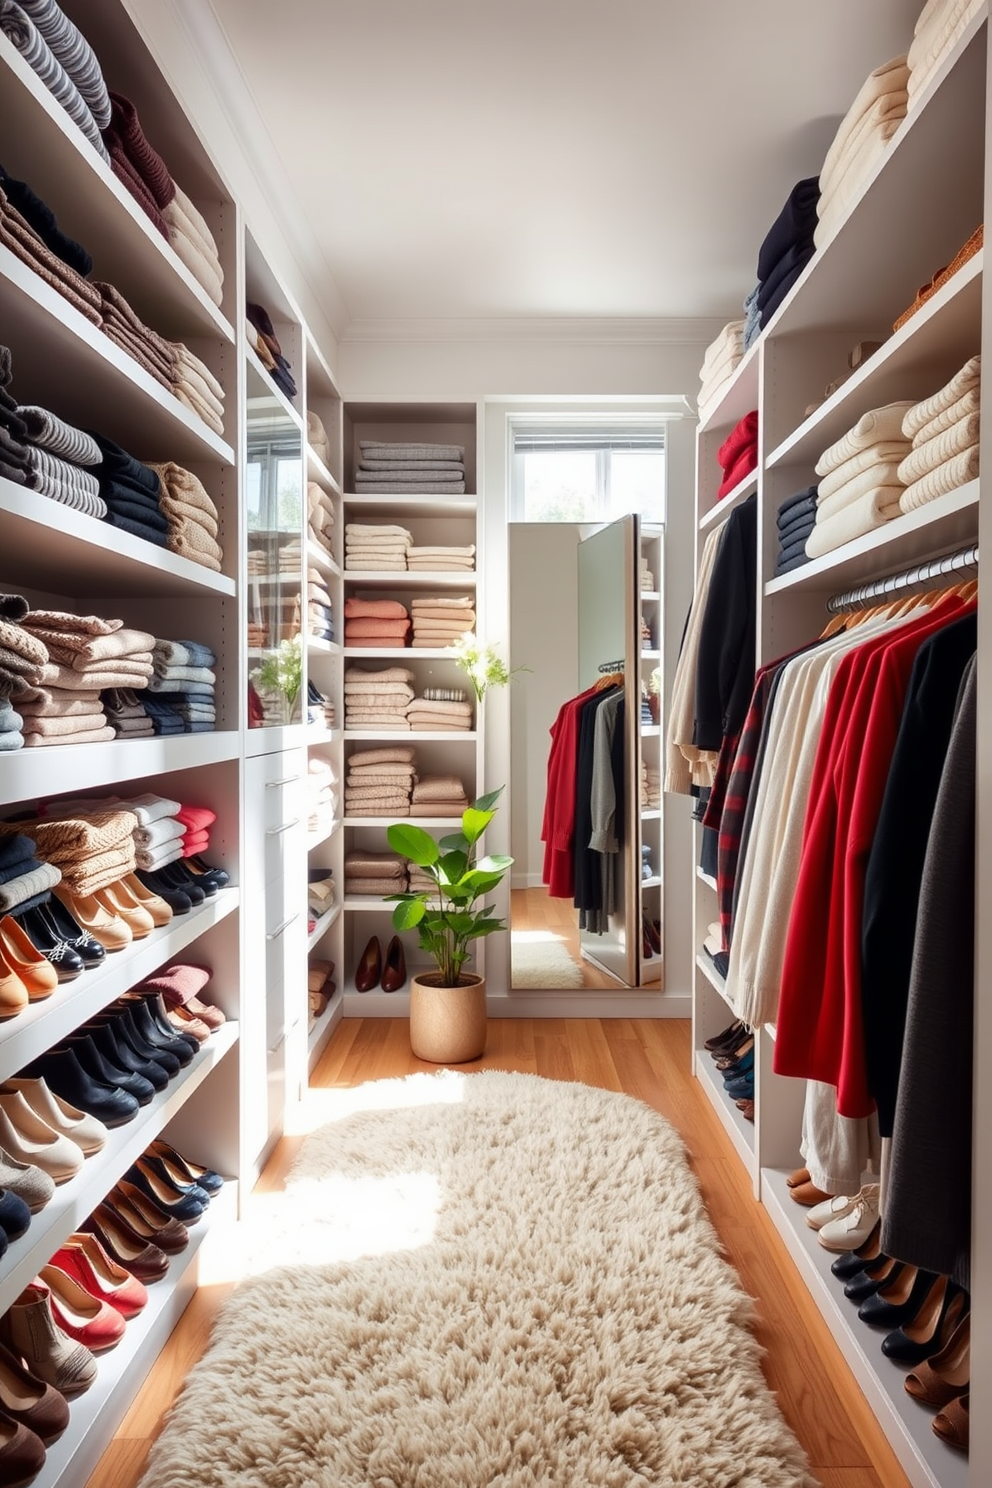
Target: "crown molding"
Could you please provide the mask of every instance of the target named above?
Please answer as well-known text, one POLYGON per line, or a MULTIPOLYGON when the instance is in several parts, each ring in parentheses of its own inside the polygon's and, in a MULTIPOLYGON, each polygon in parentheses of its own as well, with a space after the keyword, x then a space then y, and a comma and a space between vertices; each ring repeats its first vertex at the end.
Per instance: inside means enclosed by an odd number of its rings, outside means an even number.
POLYGON ((340 344, 371 343, 472 343, 640 345, 708 345, 728 322, 723 318, 599 317, 533 317, 449 318, 363 318, 352 320, 339 335, 340 344))

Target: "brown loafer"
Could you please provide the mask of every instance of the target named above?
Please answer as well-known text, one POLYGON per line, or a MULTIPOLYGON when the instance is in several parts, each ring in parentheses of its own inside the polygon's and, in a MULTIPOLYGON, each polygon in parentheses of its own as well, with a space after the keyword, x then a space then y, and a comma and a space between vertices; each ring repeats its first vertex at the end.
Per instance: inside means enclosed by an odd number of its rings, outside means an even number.
POLYGON ((814 1186, 810 1180, 790 1189, 790 1197, 799 1204, 810 1207, 834 1197, 834 1195, 823 1191, 814 1186))
POLYGON ((44 1445, 38 1435, 10 1416, 4 1411, 0 1411, 0 1481, 12 1488, 20 1488, 32 1482, 44 1465, 46 1453, 44 1445))

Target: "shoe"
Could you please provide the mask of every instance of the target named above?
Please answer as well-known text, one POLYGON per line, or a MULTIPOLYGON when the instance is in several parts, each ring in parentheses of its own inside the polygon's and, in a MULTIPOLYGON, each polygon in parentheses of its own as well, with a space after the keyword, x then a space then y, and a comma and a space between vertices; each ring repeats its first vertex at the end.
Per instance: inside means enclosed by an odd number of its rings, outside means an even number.
POLYGON ((741 1037, 746 1038, 751 1036, 749 1031, 740 1020, 735 1020, 731 1025, 704 1042, 704 1048, 708 1051, 714 1053, 726 1052, 724 1045, 728 1048, 733 1045, 735 1039, 741 1037))
POLYGON ((833 1197, 834 1196, 818 1188, 809 1181, 790 1187, 790 1196, 795 1202, 808 1207, 813 1207, 833 1197))
POLYGON ((754 1063, 754 1048, 752 1040, 741 1052, 738 1056, 717 1060, 717 1067, 726 1079, 753 1075, 754 1063))
POLYGON ((403 946, 398 936, 394 935, 388 944, 381 975, 381 986, 383 991, 388 993, 398 990, 407 982, 407 971, 403 946))
POLYGON ((932 1427, 933 1432, 950 1446, 967 1453, 969 1445, 969 1414, 970 1394, 964 1394, 953 1400, 933 1418, 932 1427))
POLYGON ((81 975, 85 968, 84 962, 44 913, 44 906, 39 905, 22 912, 15 912, 13 917, 18 921, 36 949, 54 967, 59 982, 71 981, 81 975))
POLYGON ((842 1253, 855 1249, 867 1240, 879 1222, 879 1201, 880 1189, 878 1185, 866 1185, 854 1199, 853 1203, 839 1214, 832 1216, 818 1227, 818 1242, 827 1250, 842 1253))
POLYGON ((115 1346, 123 1336, 125 1329, 125 1320, 110 1304, 93 1296, 76 1280, 54 1264, 50 1263, 41 1268, 39 1280, 50 1289, 53 1318, 67 1336, 84 1345, 93 1353, 103 1352, 115 1346))
POLYGON ((0 1084, 0 1093, 19 1093, 30 1107, 49 1127, 73 1141, 83 1152, 85 1156, 90 1156, 102 1150, 108 1139, 108 1130, 102 1122, 72 1105, 55 1094, 42 1078, 35 1079, 20 1076, 9 1079, 0 1084))
POLYGON ((206 1198, 204 1191, 196 1192, 179 1188, 153 1168, 145 1158, 141 1158, 125 1173, 124 1177, 171 1217, 178 1219, 188 1226, 201 1218, 207 1206, 200 1198, 200 1193, 206 1198))
POLYGON ((881 1286, 861 1303, 858 1313, 859 1318, 868 1325, 895 1330, 916 1316, 937 1277, 933 1272, 907 1265, 899 1274, 881 1286))
POLYGON ((152 874, 136 869, 133 876, 138 882, 147 894, 162 900, 171 910, 174 915, 189 913, 194 904, 190 895, 181 890, 158 884, 152 874))
POLYGON ((136 869, 137 876, 145 887, 157 893, 172 906, 172 895, 181 894, 187 899, 192 907, 197 907, 205 901, 206 895, 202 887, 191 882, 187 884, 177 881, 174 876, 168 876, 168 868, 148 872, 136 869))
POLYGON ((129 1010, 135 1030, 152 1049, 165 1050, 178 1058, 182 1067, 189 1065, 200 1043, 191 1036, 182 1035, 169 1024, 161 1000, 136 993, 127 993, 118 1005, 129 1010))
POLYGON ((129 928, 120 917, 110 912, 92 896, 74 896, 65 889, 64 883, 53 887, 52 893, 72 915, 73 919, 109 952, 120 950, 132 943, 132 936, 129 928))
POLYGON ((2 944, 0 947, 0 1019, 10 1018, 22 1012, 29 1006, 30 1000, 27 988, 4 957, 2 944))
MULTIPOLYGON (((162 896, 147 889, 134 872, 124 876, 119 882, 119 886, 126 888, 131 897, 150 915, 156 928, 170 923, 176 912, 173 908, 162 896)), ((182 896, 188 900, 184 913, 191 907, 187 896, 182 896)))
POLYGON ((89 969, 104 964, 106 957, 106 949, 80 925, 61 901, 53 894, 44 908, 56 931, 81 958, 85 967, 89 969))
POLYGON ((212 1030, 203 1020, 187 1010, 187 1008, 181 1006, 167 1010, 167 1021, 178 1031, 191 1033, 200 1044, 207 1041, 212 1030))
POLYGON ((881 1255, 880 1238, 880 1221, 878 1221, 865 1241, 856 1249, 837 1257, 831 1264, 831 1271, 834 1276, 842 1280, 849 1280, 860 1272, 866 1264, 877 1259, 881 1255))
POLYGON ((57 1185, 69 1181, 82 1169, 85 1155, 72 1140, 54 1130, 33 1111, 19 1091, 7 1094, 0 1094, 0 1146, 18 1160, 39 1167, 50 1176, 57 1185))
POLYGON ((968 1392, 970 1383, 970 1311, 966 1311, 950 1334, 942 1349, 922 1361, 904 1378, 904 1389, 923 1404, 942 1409, 953 1399, 968 1392))
POLYGON ((169 1268, 169 1258, 160 1247, 140 1237, 104 1202, 81 1224, 81 1230, 94 1236, 112 1259, 145 1284, 153 1283, 166 1275, 169 1268))
MULTIPOLYGON (((209 1206, 210 1198, 209 1192, 194 1180, 181 1177, 172 1170, 174 1165, 169 1163, 159 1154, 147 1149, 138 1162, 154 1188, 157 1183, 162 1185, 165 1192, 173 1191, 192 1196, 205 1208, 209 1206)), ((161 1198, 156 1196, 154 1201, 161 1204, 161 1198)))
POLYGON ((0 1319, 0 1341, 20 1359, 32 1374, 58 1391, 68 1400, 87 1390, 96 1379, 97 1365, 90 1350, 67 1336, 54 1320, 48 1286, 30 1283, 0 1319))
POLYGON ((226 1020, 224 1013, 218 1008, 203 1001, 200 994, 209 983, 213 974, 209 968, 176 963, 167 967, 146 980, 142 985, 153 990, 161 995, 167 1009, 182 1007, 206 1024, 212 1031, 221 1026, 226 1020))
POLYGON ((7 970, 18 978, 26 990, 29 1001, 37 1001, 49 997, 58 985, 58 975, 55 969, 36 948, 22 927, 14 917, 8 914, 0 918, 0 957, 7 970))
POLYGON ((879 1288, 896 1279, 904 1268, 904 1264, 880 1252, 876 1260, 869 1262, 845 1283, 844 1294, 850 1300, 860 1304, 875 1293, 879 1288))
POLYGON ((753 1074, 746 1074, 730 1079, 724 1079, 724 1087, 727 1093, 734 1099, 754 1099, 754 1081, 753 1074))
POLYGON ((149 1154, 158 1157, 169 1169, 171 1174, 183 1182, 194 1183, 205 1190, 211 1197, 224 1187, 224 1178, 214 1170, 187 1159, 163 1139, 154 1139, 147 1150, 149 1154))
POLYGON ((143 1106, 150 1103, 155 1093, 155 1087, 144 1076, 122 1069, 114 1063, 108 1062, 90 1035, 83 1030, 70 1035, 66 1046, 75 1052, 84 1071, 101 1084, 121 1089, 132 1096, 143 1106))
POLYGON ((0 1187, 14 1194, 26 1204, 31 1214, 37 1213, 49 1203, 55 1194, 56 1186, 52 1178, 36 1165, 22 1162, 0 1148, 0 1187))
POLYGON ((358 992, 363 993, 371 990, 379 984, 382 971, 382 954, 378 938, 374 935, 366 945, 355 972, 355 987, 358 992))
MULTIPOLYGON (((0 1408, 6 1415, 36 1434, 46 1446, 59 1439, 69 1423, 69 1410, 64 1396, 57 1390, 31 1373, 12 1350, 0 1345, 0 1408)), ((0 1482, 5 1482, 3 1460, 0 1456, 0 1482)))
POLYGON ((93 1077, 81 1064, 74 1048, 61 1048, 48 1051, 26 1067, 22 1074, 34 1078, 42 1078, 53 1093, 74 1107, 97 1119, 107 1128, 117 1128, 132 1120, 139 1110, 139 1101, 126 1090, 93 1077))
POLYGON ((151 1242, 170 1255, 182 1252, 189 1244, 189 1228, 180 1220, 170 1215, 145 1193, 126 1179, 121 1179, 107 1197, 105 1203, 139 1236, 147 1242, 151 1242))
POLYGON ((155 922, 149 911, 143 907, 119 881, 95 892, 93 897, 113 915, 117 916, 130 930, 134 940, 145 938, 155 927, 155 922))
POLYGON ((24 1488, 34 1480, 44 1465, 46 1458, 45 1446, 39 1436, 32 1430, 0 1408, 0 1482, 13 1488, 24 1488))
POLYGON ((751 1035, 733 1051, 714 1057, 716 1068, 723 1072, 731 1070, 739 1065, 739 1061, 750 1055, 751 1059, 748 1067, 753 1068, 754 1037, 751 1035))
POLYGON ((745 1120, 754 1122, 755 1116, 755 1104, 753 1098, 746 1098, 735 1101, 737 1107, 741 1112, 745 1120))
POLYGON ((846 1195, 838 1194, 812 1207, 806 1215, 807 1226, 818 1231, 823 1225, 848 1213, 858 1202, 859 1194, 846 1195))
POLYGON ((139 1033, 132 1006, 111 1006, 103 1011, 94 1022, 107 1022, 112 1026, 119 1044, 124 1045, 141 1060, 152 1060, 163 1068, 170 1078, 174 1077, 182 1066, 179 1055, 164 1047, 153 1047, 139 1033))
POLYGON ((197 854, 183 860, 187 869, 197 875, 211 875, 220 888, 226 887, 230 881, 230 876, 225 869, 217 867, 211 867, 204 862, 201 856, 197 854))
POLYGON ((968 1299, 962 1288, 945 1276, 938 1276, 925 1296, 923 1302, 912 1320, 901 1325, 882 1340, 882 1353, 896 1362, 914 1365, 921 1363, 931 1355, 939 1353, 968 1309, 968 1299))
POLYGON ((792 1172, 786 1181, 788 1187, 791 1189, 797 1188, 810 1182, 810 1175, 808 1169, 804 1167, 792 1172))
POLYGON ((155 1091, 163 1090, 170 1080, 165 1068, 153 1060, 143 1060, 130 1049, 125 1040, 119 1039, 112 1019, 84 1025, 82 1030, 92 1041, 109 1065, 142 1077, 152 1085, 155 1091))
POLYGON ((0 1188, 0 1231, 6 1243, 19 1239, 29 1229, 31 1218, 31 1211, 24 1199, 9 1189, 0 1188))
POLYGON ((126 1320, 136 1316, 147 1304, 148 1294, 143 1284, 127 1270, 113 1261, 93 1234, 80 1232, 69 1236, 65 1243, 51 1258, 51 1263, 80 1284, 93 1296, 110 1305, 126 1320))
POLYGON ((218 886, 210 877, 202 875, 198 877, 185 869, 180 859, 158 870, 159 879, 166 885, 176 888, 189 895, 193 903, 203 902, 205 898, 214 896, 218 891, 218 886))

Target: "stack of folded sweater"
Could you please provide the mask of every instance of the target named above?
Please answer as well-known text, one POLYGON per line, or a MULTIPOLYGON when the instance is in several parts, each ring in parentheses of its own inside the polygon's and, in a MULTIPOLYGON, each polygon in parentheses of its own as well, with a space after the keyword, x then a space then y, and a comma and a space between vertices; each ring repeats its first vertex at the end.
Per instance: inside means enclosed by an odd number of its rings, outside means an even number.
MULTIPOLYGON (((112 170, 171 246, 186 268, 216 306, 222 305, 224 276, 215 239, 201 213, 173 179, 164 161, 145 136, 134 104, 122 94, 110 92, 111 118, 103 130, 103 140, 109 151, 112 170)), ((52 0, 35 0, 49 5, 52 0)))
POLYGON ((407 571, 407 551, 412 544, 412 536, 406 529, 396 525, 348 523, 345 528, 345 568, 363 571, 407 571))
POLYGON ((326 834, 333 824, 337 802, 334 786, 338 782, 331 762, 325 758, 311 754, 308 761, 307 788, 308 832, 326 834))
POLYGON ((92 258, 82 245, 60 230, 55 214, 35 193, 27 183, 12 177, 0 165, 0 183, 10 203, 22 216, 48 249, 85 279, 91 274, 93 265, 92 258))
POLYGON ((331 450, 330 441, 320 417, 312 410, 307 410, 307 439, 310 447, 325 466, 329 468, 331 463, 331 450))
POLYGON ((345 786, 345 817, 409 815, 411 791, 417 780, 414 749, 409 746, 396 746, 355 752, 348 759, 345 786))
POLYGON ((907 87, 909 110, 918 105, 922 90, 975 17, 983 9, 982 0, 927 0, 915 24, 914 35, 907 58, 909 77, 907 87))
POLYGON ((224 430, 224 389, 208 367, 181 342, 165 344, 173 346, 174 362, 170 386, 175 397, 186 407, 201 418, 215 434, 222 435, 224 430))
POLYGON ((57 253, 51 250, 22 213, 13 205, 4 188, 0 187, 0 241, 31 270, 36 273, 94 326, 101 327, 103 320, 102 310, 103 298, 99 286, 89 281, 57 253))
POLYGON ((462 635, 473 630, 476 618, 472 597, 466 596, 421 596, 410 601, 413 627, 412 647, 437 649, 452 645, 462 635))
POLYGON ((346 730, 409 730, 407 710, 414 697, 413 682, 415 674, 406 668, 394 667, 373 671, 350 667, 344 673, 344 697, 345 715, 344 726, 346 730))
POLYGON ((407 552, 407 566, 410 571, 431 572, 448 572, 475 571, 475 544, 459 546, 411 546, 407 552))
POLYGON ((463 696, 459 699, 448 696, 436 696, 437 692, 446 693, 446 689, 426 689, 424 695, 413 699, 407 709, 407 720, 410 731, 429 732, 455 732, 471 730, 473 725, 473 706, 463 696))
POLYGON ((331 642, 335 640, 332 599, 327 589, 325 579, 317 567, 307 567, 307 598, 308 634, 315 637, 331 642))
POLYGON ((648 559, 642 555, 639 559, 639 587, 642 592, 654 592, 656 589, 654 575, 650 568, 648 559))
POLYGON ((58 802, 60 810, 55 815, 46 807, 45 819, 0 823, 0 834, 23 832, 33 838, 38 859, 57 867, 61 873, 60 887, 75 897, 88 897, 134 871, 136 866, 134 832, 138 824, 137 817, 128 809, 101 809, 101 802, 58 802))
POLYGON ((356 473, 355 492, 390 494, 406 492, 433 492, 439 494, 460 494, 465 492, 464 446, 430 443, 360 440, 360 460, 356 473))
POLYGON ((0 698, 0 752, 12 752, 23 747, 24 740, 22 731, 23 719, 22 715, 17 712, 9 700, 5 698, 0 698))
POLYGON ((151 464, 146 467, 157 475, 159 482, 158 505, 167 522, 166 546, 169 551, 217 572, 222 570, 223 550, 218 541, 219 529, 219 512, 199 478, 191 472, 171 461, 151 464))
POLYGON ((909 72, 906 56, 899 56, 875 69, 867 78, 841 124, 825 158, 819 177, 820 193, 815 240, 818 247, 831 237, 849 213, 867 182, 873 174, 907 111, 909 72))
POLYGON ((100 448, 91 436, 66 423, 50 412, 34 404, 18 407, 18 413, 25 426, 26 464, 26 485, 41 494, 96 518, 107 517, 107 506, 100 494, 100 483, 94 468, 100 465, 102 457, 100 448))
POLYGON ((661 771, 653 766, 646 766, 644 783, 643 804, 647 809, 656 810, 660 808, 661 802, 661 771))
POLYGON ((108 742, 116 736, 109 724, 100 695, 103 689, 122 687, 143 690, 151 679, 153 636, 146 632, 124 627, 122 620, 106 620, 96 616, 78 616, 66 612, 35 610, 24 617, 23 625, 48 651, 49 659, 38 684, 18 697, 18 708, 24 719, 25 743, 30 746, 108 742))
MULTIPOLYGON (((181 859, 184 828, 178 818, 182 808, 180 802, 150 792, 133 798, 66 798, 45 802, 43 810, 44 821, 52 827, 67 818, 83 820, 107 820, 114 817, 126 824, 130 835, 131 869, 124 868, 120 876, 136 867, 144 872, 153 872, 181 859)), ((64 873, 67 888, 76 893, 82 892, 69 881, 69 875, 64 873)))
POLYGON ((413 788, 411 799, 410 817, 460 817, 469 804, 461 779, 453 775, 427 775, 419 778, 413 788))
POLYGON ((164 548, 168 543, 169 521, 160 506, 161 482, 157 472, 102 435, 94 433, 93 437, 102 457, 95 469, 101 497, 107 509, 104 520, 112 526, 164 548))
POLYGON ((720 500, 731 492, 757 468, 758 458, 758 412, 754 410, 745 415, 734 427, 718 451, 717 457, 723 473, 723 479, 718 489, 716 500, 720 500))
POLYGON ((27 485, 28 469, 28 447, 25 441, 26 427, 18 412, 17 401, 8 390, 12 377, 12 357, 8 347, 0 345, 0 476, 19 485, 27 485))
POLYGON ((345 896, 383 896, 405 892, 408 884, 407 862, 399 855, 388 852, 373 852, 354 848, 345 855, 345 896))
POLYGON ((249 546, 247 550, 247 577, 265 577, 268 573, 268 561, 266 548, 249 546))
POLYGON ((113 727, 117 738, 130 739, 152 737, 155 731, 150 717, 137 691, 130 688, 110 688, 102 691, 101 699, 109 726, 113 727))
POLYGON ((308 536, 331 557, 333 555, 334 507, 330 496, 317 482, 307 482, 307 493, 308 536))
POLYGON ((208 807, 183 804, 175 814, 176 818, 183 830, 181 850, 182 858, 189 858, 204 854, 209 850, 210 829, 216 822, 216 812, 208 807))
POLYGON ((213 731, 216 720, 215 695, 216 673, 216 655, 208 645, 190 640, 172 640, 154 638, 152 656, 153 674, 148 683, 148 696, 145 705, 156 723, 156 732, 184 732, 193 733, 213 731), (180 728, 176 728, 170 713, 179 720, 180 728))
POLYGON ((53 0, 4 0, 0 7, 0 28, 48 90, 106 162, 110 165, 110 157, 101 135, 111 120, 111 105, 103 75, 96 57, 86 40, 53 0))
POLYGON ((709 409, 718 399, 733 377, 744 353, 744 321, 739 319, 727 324, 706 350, 699 374, 700 388, 697 398, 697 405, 700 418, 705 418, 709 409))
POLYGON ((278 547, 278 570, 280 574, 296 575, 299 573, 302 560, 302 543, 300 538, 294 538, 278 547))
POLYGON ((0 593, 0 699, 19 698, 26 690, 35 686, 40 682, 48 663, 48 648, 20 623, 29 613, 29 604, 22 596, 0 593))
POLYGON ((760 327, 766 326, 797 280, 816 251, 814 236, 818 220, 817 209, 820 193, 819 177, 811 177, 800 181, 794 186, 784 206, 763 240, 758 257, 757 270, 758 284, 756 298, 760 327))
POLYGON ((815 525, 806 542, 807 557, 816 558, 880 526, 899 514, 903 484, 899 476, 899 465, 911 449, 910 439, 903 433, 903 419, 913 402, 901 400, 867 412, 844 436, 822 454, 815 467, 819 479, 815 525))
POLYGON ((246 307, 249 341, 261 359, 272 380, 284 395, 291 400, 296 397, 297 388, 289 362, 283 354, 269 314, 265 307, 256 302, 248 301, 246 307))
POLYGON ((817 485, 812 485, 791 495, 779 506, 777 514, 777 530, 779 549, 776 561, 776 575, 792 571, 809 561, 806 549, 806 543, 813 530, 817 516, 817 485))
POLYGON ((345 601, 344 611, 345 619, 344 642, 346 646, 376 649, 387 648, 402 648, 408 646, 411 623, 410 616, 404 604, 395 600, 366 600, 356 596, 349 596, 345 601))
POLYGON ((48 902, 51 896, 51 889, 61 881, 61 870, 55 865, 45 862, 37 856, 33 838, 15 831, 11 834, 0 837, 0 915, 12 913, 19 914, 33 907, 48 902))
POLYGON ((905 487, 899 498, 900 511, 909 512, 976 479, 979 473, 980 399, 981 358, 977 355, 968 360, 947 384, 930 397, 908 409, 903 420, 903 433, 913 441, 911 451, 899 465, 898 476, 905 487))

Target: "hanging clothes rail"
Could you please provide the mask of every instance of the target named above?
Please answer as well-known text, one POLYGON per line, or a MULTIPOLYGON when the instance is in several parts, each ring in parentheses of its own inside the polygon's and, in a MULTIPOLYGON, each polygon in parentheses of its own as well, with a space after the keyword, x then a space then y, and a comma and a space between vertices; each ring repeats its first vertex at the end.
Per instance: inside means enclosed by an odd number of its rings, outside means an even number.
POLYGON ((979 567, 979 545, 973 545, 901 572, 889 575, 831 597, 825 606, 830 614, 854 608, 899 591, 922 585, 960 571, 979 567))

